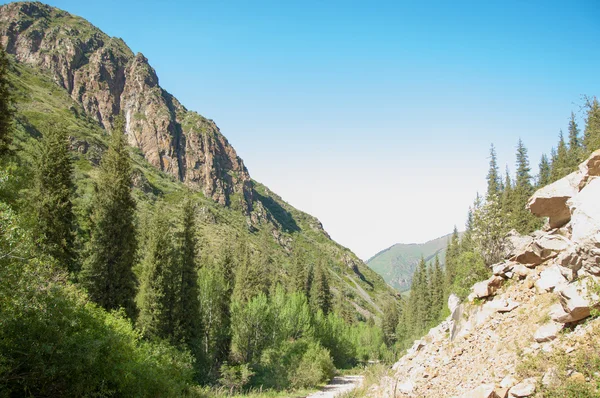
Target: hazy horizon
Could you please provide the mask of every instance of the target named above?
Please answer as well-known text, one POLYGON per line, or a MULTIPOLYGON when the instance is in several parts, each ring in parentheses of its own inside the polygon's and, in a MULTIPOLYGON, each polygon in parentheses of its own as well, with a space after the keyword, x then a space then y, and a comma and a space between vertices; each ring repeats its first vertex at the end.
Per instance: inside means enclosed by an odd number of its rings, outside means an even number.
POLYGON ((495 143, 502 172, 507 164, 514 173, 514 152, 519 137, 528 149, 534 175, 541 155, 555 146, 560 129, 566 132, 570 111, 574 111, 583 130, 582 95, 600 94, 600 85, 595 75, 600 56, 595 50, 599 29, 600 4, 594 1, 556 2, 430 2, 417 4, 401 2, 359 3, 347 8, 344 2, 285 4, 277 2, 180 2, 169 8, 158 2, 86 2, 58 0, 47 3, 85 18, 110 35, 122 37, 134 52, 143 52, 157 72, 162 86, 188 107, 215 121, 244 161, 252 177, 270 188, 290 204, 320 219, 332 238, 365 260, 396 243, 422 243, 450 233, 455 225, 462 230, 468 209, 478 191, 484 192, 490 143, 495 143))

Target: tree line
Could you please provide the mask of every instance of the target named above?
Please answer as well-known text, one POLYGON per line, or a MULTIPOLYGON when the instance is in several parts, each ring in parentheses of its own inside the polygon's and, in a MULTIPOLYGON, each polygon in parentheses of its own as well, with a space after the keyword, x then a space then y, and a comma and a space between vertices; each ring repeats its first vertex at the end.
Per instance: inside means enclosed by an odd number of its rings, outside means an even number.
POLYGON ((600 149, 600 106, 596 97, 584 97, 584 106, 586 113, 583 135, 572 111, 568 124, 568 142, 560 131, 556 148, 551 149, 550 156, 543 154, 540 159, 537 176, 532 174, 527 149, 521 139, 517 144, 515 158, 516 173, 512 176, 507 166, 504 175, 500 172, 494 145, 490 146, 487 180, 487 190, 484 196, 477 194, 473 205, 469 208, 465 231, 461 237, 456 226, 448 242, 443 270, 437 257, 430 265, 422 258, 414 274, 409 297, 404 300, 400 308, 390 307, 383 319, 384 336, 387 342, 400 350, 406 348, 449 315, 447 301, 450 294, 455 294, 462 299, 466 298, 473 284, 491 276, 490 266, 502 260, 506 249, 508 232, 514 230, 521 234, 528 234, 543 226, 543 221, 532 215, 526 208, 527 201, 535 191, 577 170, 578 166, 595 150, 600 149))

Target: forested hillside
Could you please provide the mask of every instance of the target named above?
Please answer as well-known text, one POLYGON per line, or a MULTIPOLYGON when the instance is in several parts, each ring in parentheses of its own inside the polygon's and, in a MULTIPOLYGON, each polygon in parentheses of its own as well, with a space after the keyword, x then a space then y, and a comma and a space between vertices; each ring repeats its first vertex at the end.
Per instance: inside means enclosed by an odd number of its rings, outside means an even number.
POLYGON ((121 39, 109 37, 83 19, 39 3, 13 3, 0 7, 0 37, 4 50, 0 67, 0 129, 2 146, 0 184, 0 388, 3 395, 64 396, 176 396, 212 394, 212 387, 238 391, 254 387, 279 390, 312 387, 330 378, 336 369, 388 356, 381 327, 382 310, 398 302, 395 293, 350 251, 331 240, 316 218, 296 210, 263 185, 251 179, 244 165, 214 122, 188 110, 158 85, 158 77, 142 54, 134 55, 121 39))
POLYGON ((378 253, 366 261, 367 265, 383 277, 387 283, 401 292, 409 290, 412 282, 412 277, 422 257, 427 264, 434 264, 437 258, 439 262, 443 265, 445 261, 447 243, 451 234, 420 244, 413 243, 409 244, 398 243, 378 253))
POLYGON ((595 150, 600 148, 600 106, 597 97, 584 97, 585 123, 583 130, 578 126, 573 112, 569 118, 567 143, 561 130, 556 147, 552 148, 549 155, 544 154, 540 159, 537 176, 532 173, 527 149, 521 140, 517 143, 515 158, 515 174, 511 174, 507 168, 503 175, 500 170, 494 146, 490 147, 490 159, 487 177, 487 192, 483 195, 477 195, 473 204, 469 209, 465 232, 461 237, 456 227, 447 245, 445 267, 442 272, 436 265, 427 265, 423 258, 413 276, 410 295, 401 308, 397 325, 384 323, 384 331, 393 336, 400 348, 405 348, 431 328, 450 315, 446 304, 451 294, 456 294, 461 301, 467 297, 473 284, 490 276, 492 272, 490 266, 511 255, 514 244, 520 237, 543 227, 544 219, 536 217, 527 207, 528 201, 535 191, 574 172, 582 162, 595 150))

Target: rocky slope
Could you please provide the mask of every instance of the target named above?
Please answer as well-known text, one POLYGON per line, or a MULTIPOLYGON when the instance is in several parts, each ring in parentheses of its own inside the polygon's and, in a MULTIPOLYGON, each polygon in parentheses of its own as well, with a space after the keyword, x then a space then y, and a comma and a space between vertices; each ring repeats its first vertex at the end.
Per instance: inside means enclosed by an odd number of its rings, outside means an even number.
POLYGON ((393 287, 401 292, 409 290, 412 282, 412 277, 419 262, 422 256, 429 263, 433 262, 436 255, 438 255, 441 263, 444 263, 446 247, 451 234, 420 244, 406 244, 398 243, 378 253, 366 261, 367 265, 383 277, 385 281, 393 287))
POLYGON ((108 36, 83 19, 49 6, 36 3, 13 3, 0 7, 0 38, 2 46, 19 61, 48 72, 56 83, 65 89, 76 102, 105 129, 110 129, 116 115, 123 113, 126 119, 126 132, 130 145, 139 148, 148 162, 190 186, 200 189, 207 196, 224 205, 230 204, 234 194, 238 194, 244 208, 248 211, 252 210, 252 182, 244 164, 213 121, 188 110, 160 86, 156 73, 141 53, 134 55, 123 40, 108 36))
POLYGON ((76 204, 84 227, 97 166, 107 143, 107 135, 117 114, 124 113, 134 167, 134 191, 141 215, 159 196, 175 208, 185 192, 191 187, 198 202, 198 229, 203 245, 203 256, 219 255, 224 245, 234 246, 242 239, 255 250, 267 244, 273 252, 274 280, 285 281, 297 253, 302 253, 307 266, 315 263, 319 256, 328 264, 333 295, 345 298, 359 319, 379 314, 384 302, 395 299, 395 294, 376 273, 371 270, 350 251, 330 239, 317 218, 295 209, 266 187, 252 179, 240 158, 213 121, 187 110, 172 96, 160 87, 156 74, 143 55, 134 55, 121 39, 109 37, 83 19, 37 2, 20 2, 0 6, 0 42, 6 49, 11 60, 10 77, 16 101, 15 146, 23 162, 29 162, 35 151, 36 139, 52 124, 68 131, 75 162, 76 204))
POLYGON ((578 171, 538 191, 530 200, 528 207, 535 215, 549 218, 548 227, 529 236, 510 236, 514 248, 507 256, 507 260, 493 266, 493 276, 473 286, 473 291, 465 303, 460 304, 454 295, 448 302, 452 315, 420 340, 394 365, 391 374, 369 390, 368 397, 456 397, 473 398, 549 396, 556 397, 597 397, 600 384, 600 358, 597 347, 600 342, 600 318, 588 318, 600 305, 600 173, 600 149, 581 165, 578 171))

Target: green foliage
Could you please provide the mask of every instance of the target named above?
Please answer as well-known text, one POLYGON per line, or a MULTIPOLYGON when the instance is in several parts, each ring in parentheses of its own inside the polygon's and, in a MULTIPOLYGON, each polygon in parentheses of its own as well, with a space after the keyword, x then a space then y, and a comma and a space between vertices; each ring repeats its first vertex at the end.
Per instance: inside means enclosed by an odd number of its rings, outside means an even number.
POLYGON ((0 156, 5 155, 9 149, 9 145, 12 140, 12 131, 11 133, 13 118, 13 101, 11 93, 11 88, 8 75, 10 64, 4 48, 0 48, 0 156))
POLYGON ((225 362, 221 367, 221 377, 218 382, 223 386, 228 389, 230 394, 241 391, 249 382, 254 373, 250 368, 248 364, 234 365, 229 365, 225 362))
POLYGON ((399 319, 399 311, 395 303, 388 303, 384 309, 384 312, 382 320, 382 329, 384 341, 387 347, 393 346, 396 342, 396 329, 399 319))
POLYGON ((312 281, 310 293, 310 303, 314 312, 321 310, 325 316, 331 311, 332 307, 331 290, 330 292, 329 281, 324 265, 320 261, 315 268, 314 273, 314 278, 312 281))
POLYGON ((267 297, 264 293, 260 293, 245 303, 234 298, 231 308, 232 320, 231 324, 232 338, 232 354, 237 362, 246 363, 250 363, 261 355, 262 350, 269 346, 272 342, 273 315, 267 297))
POLYGON ((473 249, 480 253, 485 263, 489 266, 501 260, 507 243, 506 236, 509 229, 508 221, 502 209, 499 196, 496 193, 488 196, 484 202, 476 202, 474 205, 472 227, 472 233, 473 249))
POLYGON ((580 136, 580 131, 577 124, 575 120, 575 115, 572 111, 570 116, 568 131, 569 129, 569 135, 568 162, 567 162, 571 172, 572 171, 576 170, 578 166, 583 160, 583 153, 582 140, 580 136))
POLYGON ((42 253, 49 256, 68 270, 72 272, 76 271, 75 266, 74 240, 75 218, 73 211, 72 196, 74 189, 72 180, 73 168, 69 145, 68 137, 63 129, 56 125, 50 125, 45 130, 35 164, 34 183, 32 203, 36 221, 36 237, 42 253))
POLYGON ((551 172, 551 178, 553 182, 569 174, 570 170, 570 166, 568 150, 566 143, 565 143, 562 130, 559 135, 559 140, 556 152, 552 157, 551 172))
POLYGON ((451 292, 457 294, 461 299, 465 299, 468 295, 473 284, 489 277, 491 273, 490 269, 486 267, 484 259, 479 253, 467 252, 463 252, 458 257, 457 262, 458 266, 456 270, 456 275, 453 283, 450 288, 451 292))
POLYGON ((500 192, 500 183, 501 183, 498 169, 496 153, 495 149, 492 143, 490 150, 490 156, 489 169, 487 177, 487 186, 488 184, 487 192, 487 196, 497 196, 500 192))
POLYGON ((551 175, 551 167, 547 157, 545 154, 542 154, 539 165, 539 173, 537 183, 537 189, 545 186, 552 182, 551 175))
POLYGON ((130 318, 135 318, 136 310, 134 301, 136 280, 132 269, 136 259, 137 240, 134 222, 136 205, 131 193, 131 167, 129 155, 125 143, 123 121, 120 116, 115 122, 115 126, 111 135, 111 143, 101 162, 93 203, 91 238, 86 249, 86 257, 80 277, 90 296, 96 303, 109 310, 124 308, 130 318))
POLYGON ((597 97, 587 98, 586 103, 587 111, 586 124, 584 132, 583 142, 585 153, 584 158, 588 156, 594 151, 600 148, 600 107, 597 97))

